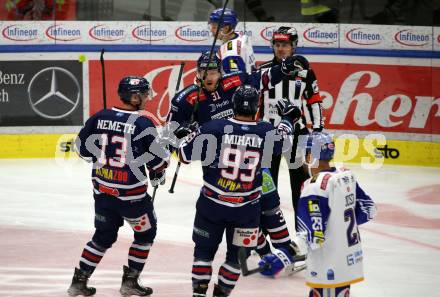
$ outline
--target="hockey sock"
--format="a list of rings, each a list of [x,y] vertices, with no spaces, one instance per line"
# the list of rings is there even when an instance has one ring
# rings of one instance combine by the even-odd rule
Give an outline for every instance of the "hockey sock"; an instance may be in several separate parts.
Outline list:
[[[104,254],[106,250],[97,246],[97,245],[92,242],[94,241],[89,241],[86,245],[82,253],[79,264],[81,270],[86,272],[90,275],[92,274],[104,255]]]
[[[218,285],[229,290],[232,290],[235,286],[235,285],[239,278],[241,271],[239,268],[238,264],[234,265],[230,263],[223,263],[219,270],[218,277]]]
[[[134,269],[140,272],[143,270],[146,260],[148,257],[150,249],[152,245],[151,243],[135,244],[137,243],[133,242],[129,250],[128,257],[128,266],[129,268]]]
[[[199,288],[197,287],[208,285],[210,281],[212,274],[212,261],[207,261],[199,259],[194,259],[192,270],[192,278],[193,288]]]
[[[262,257],[265,255],[269,254],[271,251],[270,246],[266,239],[266,235],[260,230],[257,246],[256,252]]]
[[[284,222],[284,224],[276,228],[267,228],[271,241],[272,245],[276,248],[282,247],[288,245],[291,241],[289,232],[287,228],[287,226]]]

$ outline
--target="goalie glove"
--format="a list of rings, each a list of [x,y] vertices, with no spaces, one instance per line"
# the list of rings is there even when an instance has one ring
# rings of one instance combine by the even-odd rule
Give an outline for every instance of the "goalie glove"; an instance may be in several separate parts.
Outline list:
[[[288,99],[284,98],[277,102],[276,106],[278,110],[278,112],[282,117],[286,117],[290,120],[292,124],[294,124],[300,119],[301,115],[301,110],[297,107],[292,104]]]
[[[259,273],[263,274],[262,275],[274,277],[280,273],[285,267],[293,263],[293,258],[287,249],[283,248],[275,249],[272,253],[265,256],[261,259],[259,263],[258,262],[259,267],[267,267],[266,269]]]

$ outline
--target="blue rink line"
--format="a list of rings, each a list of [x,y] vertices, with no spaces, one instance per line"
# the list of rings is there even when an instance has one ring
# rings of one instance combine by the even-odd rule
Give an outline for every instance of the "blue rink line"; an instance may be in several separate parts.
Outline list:
[[[210,45],[96,45],[84,44],[80,45],[50,44],[48,45],[0,45],[0,53],[20,53],[43,52],[99,52],[103,49],[108,52],[174,52],[199,53],[210,49]],[[312,55],[340,55],[363,56],[397,57],[416,58],[431,58],[440,59],[440,51],[396,50],[368,49],[329,48],[298,47],[297,54]],[[254,53],[271,54],[273,50],[268,46],[254,46]]]

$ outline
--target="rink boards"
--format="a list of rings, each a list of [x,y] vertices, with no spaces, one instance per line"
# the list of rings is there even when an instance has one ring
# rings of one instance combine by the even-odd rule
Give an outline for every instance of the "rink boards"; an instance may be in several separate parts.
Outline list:
[[[341,155],[336,158],[344,162],[361,162],[376,167],[378,163],[432,166],[440,167],[440,59],[425,57],[412,58],[344,55],[306,55],[316,72],[322,97],[326,129],[338,135],[347,134],[342,139],[350,138],[350,146],[345,145]],[[99,53],[92,52],[46,53],[22,53],[19,60],[16,53],[0,53],[2,76],[0,84],[0,158],[51,158],[55,156],[72,156],[72,140],[85,120],[103,107],[102,94],[102,80]],[[147,107],[148,115],[157,123],[163,123],[170,108],[169,102],[175,93],[175,87],[181,60],[186,62],[183,73],[183,87],[193,83],[195,72],[195,61],[200,53],[169,52],[165,53],[148,52],[137,53],[108,52],[105,57],[107,96],[107,107],[118,103],[116,88],[121,76],[132,74],[144,76],[151,82],[154,97]],[[45,115],[44,106],[32,106],[38,98],[44,95],[43,89],[48,90],[54,72],[59,79],[59,85],[69,97],[79,100],[64,110],[60,107],[60,115]],[[271,54],[256,54],[259,62],[271,59]],[[80,85],[80,90],[76,93],[75,85]],[[11,69],[24,69],[5,71],[7,65]]]

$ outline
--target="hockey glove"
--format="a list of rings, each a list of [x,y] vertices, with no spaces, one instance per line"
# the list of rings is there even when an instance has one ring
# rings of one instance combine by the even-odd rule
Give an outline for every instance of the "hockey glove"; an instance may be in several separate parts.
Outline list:
[[[265,256],[261,259],[258,265],[261,267],[265,267],[265,266],[269,267],[261,272],[262,275],[275,277],[278,274],[287,266],[293,263],[293,258],[291,254],[284,248],[275,249],[273,253]]]
[[[150,182],[153,187],[156,187],[160,185],[164,185],[165,183],[165,181],[166,171],[164,170],[160,171],[150,171],[149,174]]]
[[[301,68],[299,68],[297,64],[299,63],[295,63],[296,60],[294,56],[290,56],[282,60],[281,65],[281,71],[284,75],[289,76],[297,76],[299,71],[303,69]]]
[[[198,123],[196,122],[191,123],[193,124],[187,125],[183,125],[176,129],[176,131],[174,132],[177,138],[180,139],[184,138],[188,135],[190,134],[198,128]]]
[[[278,113],[282,116],[288,117],[292,124],[294,124],[300,119],[301,115],[301,110],[297,107],[292,104],[288,99],[282,98],[284,99],[279,100],[276,105],[277,105]]]

